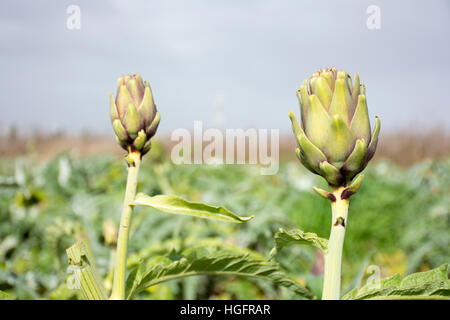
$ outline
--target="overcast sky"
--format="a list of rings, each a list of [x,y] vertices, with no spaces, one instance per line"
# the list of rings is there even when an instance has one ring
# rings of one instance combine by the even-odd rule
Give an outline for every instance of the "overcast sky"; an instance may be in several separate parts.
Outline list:
[[[366,85],[370,117],[381,116],[383,130],[389,131],[397,125],[422,130],[435,126],[450,127],[450,38],[450,0],[410,1],[297,1],[271,0],[237,1],[171,1],[53,1],[49,0],[9,1],[2,0],[0,4],[0,86],[2,99],[0,124],[4,129],[13,123],[22,126],[53,130],[60,128],[76,133],[84,130],[112,135],[108,112],[108,93],[115,91],[117,76],[138,72],[151,83],[157,105],[162,117],[160,130],[167,133],[176,128],[192,129],[194,120],[203,120],[206,126],[215,126],[219,107],[223,104],[225,128],[245,128],[249,127],[291,129],[287,111],[298,109],[295,91],[304,79],[320,67],[332,66],[358,74]],[[377,5],[381,11],[381,30],[369,30],[365,24],[369,16],[365,11],[369,5]],[[81,8],[81,29],[67,29],[67,6],[74,4]]]

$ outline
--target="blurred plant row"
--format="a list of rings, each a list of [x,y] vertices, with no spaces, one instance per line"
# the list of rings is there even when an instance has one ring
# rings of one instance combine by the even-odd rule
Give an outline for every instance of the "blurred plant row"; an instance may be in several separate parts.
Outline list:
[[[124,163],[106,155],[79,159],[64,154],[46,163],[39,163],[31,158],[0,159],[0,290],[22,299],[81,299],[79,290],[70,289],[70,271],[67,267],[66,248],[78,240],[84,240],[96,259],[95,263],[107,290],[111,289],[112,277],[110,270],[114,233],[114,227],[118,225],[126,174]],[[249,253],[267,257],[274,246],[274,235],[280,228],[289,229],[295,226],[327,238],[330,228],[329,203],[312,192],[312,185],[325,186],[320,177],[312,175],[296,163],[283,163],[277,175],[263,177],[257,167],[236,165],[220,166],[172,165],[158,143],[154,143],[153,152],[143,161],[151,164],[142,166],[138,189],[150,195],[161,194],[176,194],[193,200],[222,205],[244,216],[256,216],[252,221],[238,225],[164,214],[152,209],[136,207],[131,225],[128,264],[130,271],[144,259],[176,261],[180,255],[200,245],[213,252],[215,247],[249,248]],[[387,162],[377,162],[368,167],[364,184],[350,206],[351,220],[344,247],[343,276],[343,294],[364,284],[368,275],[365,271],[370,264],[380,268],[382,277],[428,270],[450,261],[450,159],[439,161],[425,161],[407,169],[401,169]],[[173,280],[152,286],[138,294],[135,298],[156,299],[293,299],[300,297],[291,290],[260,279],[245,279],[233,276],[203,275]],[[296,246],[280,252],[273,258],[284,270],[319,298],[322,288],[323,258],[318,250],[305,246]]]

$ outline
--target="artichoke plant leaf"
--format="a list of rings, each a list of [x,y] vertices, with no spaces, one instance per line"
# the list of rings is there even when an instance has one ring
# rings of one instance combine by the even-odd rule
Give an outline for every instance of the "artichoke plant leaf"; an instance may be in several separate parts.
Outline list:
[[[303,230],[297,229],[287,231],[281,228],[275,235],[274,238],[275,245],[270,254],[270,257],[272,257],[282,249],[289,246],[296,245],[309,245],[321,250],[325,253],[327,252],[328,244],[328,240],[320,237],[316,234],[311,232],[304,232]]]
[[[171,256],[174,258],[167,258],[154,259],[148,263],[140,263],[145,265],[145,267],[140,267],[141,270],[132,276],[129,282],[130,285],[127,297],[131,299],[134,295],[147,288],[160,283],[172,280],[191,276],[202,275],[225,275],[262,279],[287,288],[305,298],[314,298],[312,293],[285,273],[277,263],[265,259],[255,254],[244,253],[239,250],[232,250],[224,248],[217,248],[214,250],[202,247],[193,247]]]
[[[15,296],[12,294],[10,294],[0,290],[0,300],[16,300],[16,296]]]
[[[443,299],[450,300],[450,281],[448,277],[449,269],[449,264],[444,264],[437,268],[427,271],[414,273],[407,276],[403,277],[398,274],[389,278],[383,279],[376,283],[371,282],[366,284],[360,288],[356,288],[344,295],[342,299],[349,300],[394,300],[392,299],[402,300],[421,299],[419,300]]]
[[[163,212],[181,215],[192,216],[205,219],[217,220],[238,223],[246,222],[250,220],[254,217],[241,217],[221,206],[213,206],[196,202],[191,202],[174,195],[163,195],[149,196],[143,193],[138,193],[135,198],[132,204],[136,206],[147,206]]]

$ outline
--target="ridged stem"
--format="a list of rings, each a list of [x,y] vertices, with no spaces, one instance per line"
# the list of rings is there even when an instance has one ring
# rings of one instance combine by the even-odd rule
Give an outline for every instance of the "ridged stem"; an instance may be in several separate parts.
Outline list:
[[[113,285],[110,299],[115,300],[121,300],[125,299],[125,281],[126,269],[127,247],[129,227],[133,206],[131,205],[135,198],[138,178],[138,174],[141,161],[141,154],[138,152],[128,153],[127,160],[129,165],[128,168],[128,175],[125,195],[119,231],[116,254]]]
[[[322,299],[325,300],[340,300],[341,274],[342,255],[344,242],[345,232],[347,221],[349,203],[349,199],[341,199],[341,195],[344,188],[342,187],[335,190],[333,194],[335,198],[331,205],[332,209],[332,222],[329,241],[328,242],[328,249],[325,255],[325,264],[323,288]]]
[[[101,284],[96,270],[88,256],[84,243],[80,241],[67,249],[66,252],[69,260],[69,264],[72,272],[75,277],[75,282],[76,288],[81,290],[84,299],[91,300],[103,300],[107,299],[104,289]]]

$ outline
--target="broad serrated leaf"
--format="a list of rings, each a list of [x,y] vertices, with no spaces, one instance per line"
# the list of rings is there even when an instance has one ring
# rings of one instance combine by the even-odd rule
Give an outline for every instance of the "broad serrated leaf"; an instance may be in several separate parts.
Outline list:
[[[148,206],[163,212],[175,214],[192,216],[200,218],[216,220],[239,223],[245,222],[252,219],[254,217],[241,217],[221,206],[211,206],[206,204],[187,201],[177,196],[169,195],[159,195],[151,197],[143,193],[138,193],[132,205]]]
[[[196,247],[200,247],[205,248],[210,251],[218,250],[222,252],[227,252],[231,254],[248,254],[252,257],[258,259],[264,259],[263,255],[257,252],[247,248],[228,243],[224,243],[223,239],[217,237],[205,238],[200,239],[192,236],[187,238],[174,238],[154,243],[151,246],[145,247],[138,251],[129,255],[127,259],[127,268],[133,269],[137,266],[141,266],[141,261],[146,261],[152,257],[164,255],[168,255],[171,251],[181,252],[189,248]]]
[[[16,297],[14,295],[10,294],[7,293],[0,290],[0,300],[16,300]]]
[[[389,278],[382,279],[378,285],[375,283],[369,283],[360,288],[356,288],[351,291],[342,298],[348,300],[390,300],[397,299],[405,300],[414,299],[426,300],[435,299],[450,299],[450,281],[448,277],[449,267],[447,263],[430,271],[414,273],[405,277],[403,277],[398,274]]]
[[[306,245],[310,245],[315,247],[321,250],[326,253],[328,245],[328,240],[317,236],[317,234],[309,232],[305,232],[299,229],[288,231],[280,228],[278,232],[274,235],[275,246],[270,253],[270,257],[272,257],[283,248],[289,246],[297,244]]]
[[[259,259],[249,253],[241,254],[233,254],[228,251],[222,252],[218,250],[212,252],[204,248],[193,248],[184,251],[180,259],[173,261],[170,259],[160,259],[158,263],[153,263],[146,267],[146,271],[141,272],[134,278],[133,285],[128,296],[128,300],[136,294],[149,287],[163,282],[190,276],[203,275],[227,275],[261,279],[266,280],[278,285],[283,286],[306,298],[315,298],[310,292],[286,274],[283,271],[277,263],[271,262],[263,259]]]
[[[139,273],[141,270],[141,265],[139,264],[134,266],[128,275],[126,279],[125,289],[126,297],[130,293],[133,288],[134,285],[137,277]]]

